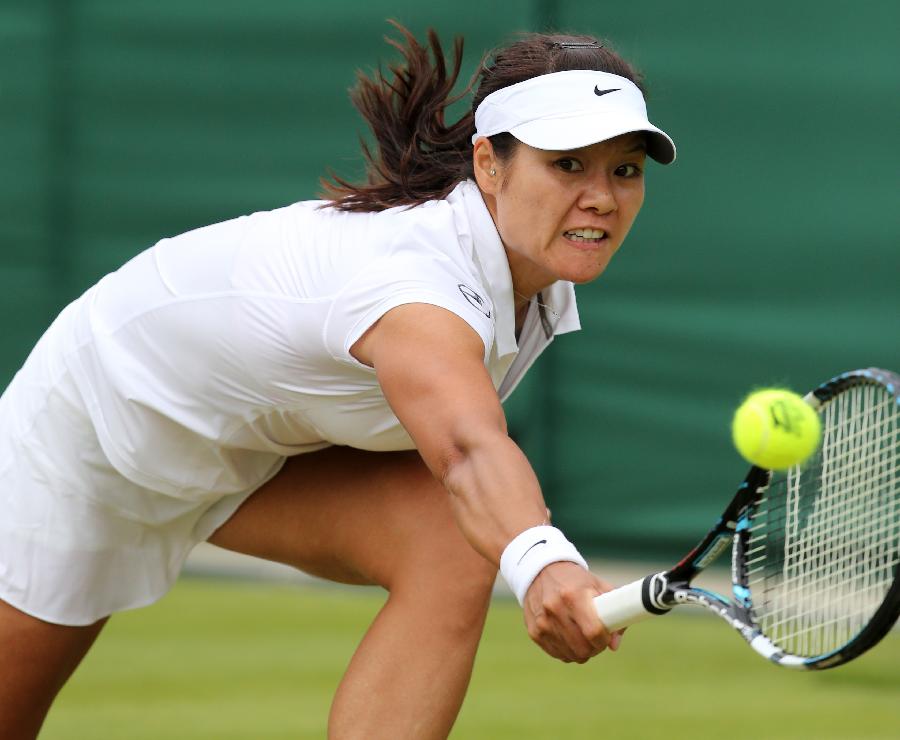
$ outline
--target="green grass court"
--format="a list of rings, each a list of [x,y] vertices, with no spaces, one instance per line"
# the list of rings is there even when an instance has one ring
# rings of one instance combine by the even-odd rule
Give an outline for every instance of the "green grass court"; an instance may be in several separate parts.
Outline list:
[[[900,736],[900,634],[896,630],[872,651],[847,667],[815,674],[799,674],[769,665],[750,650],[732,630],[711,616],[676,614],[632,628],[618,654],[606,654],[584,666],[558,664],[528,641],[516,603],[499,599],[492,608],[468,698],[452,738],[461,740],[714,738],[794,739],[894,739]],[[188,578],[158,605],[114,618],[51,712],[41,740],[189,739],[323,738],[330,697],[359,637],[384,599],[376,589],[338,589]]]

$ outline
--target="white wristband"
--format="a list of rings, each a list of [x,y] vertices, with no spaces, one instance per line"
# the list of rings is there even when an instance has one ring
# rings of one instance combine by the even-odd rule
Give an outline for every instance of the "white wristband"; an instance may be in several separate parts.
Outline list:
[[[574,546],[559,529],[551,526],[537,526],[526,530],[515,537],[506,547],[501,557],[500,566],[501,574],[521,605],[532,582],[545,567],[554,562],[573,562],[588,570],[587,563]]]

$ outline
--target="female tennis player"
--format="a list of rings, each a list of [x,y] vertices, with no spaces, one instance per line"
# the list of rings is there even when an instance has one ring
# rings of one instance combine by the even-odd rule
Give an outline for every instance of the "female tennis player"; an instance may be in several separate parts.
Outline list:
[[[610,587],[589,572],[579,552],[549,520],[538,482],[524,454],[508,436],[501,404],[553,337],[579,328],[573,285],[597,279],[622,244],[643,202],[645,156],[667,164],[676,156],[671,138],[650,123],[635,71],[606,46],[588,36],[530,35],[497,52],[479,74],[471,113],[449,126],[443,117],[460,70],[461,39],[448,68],[436,34],[423,46],[401,27],[403,62],[392,77],[361,78],[353,97],[377,141],[364,186],[334,178],[323,201],[303,202],[164,239],[95,285],[59,315],[5,392],[0,409],[0,737],[34,738],[53,699],[113,613],[150,604],[170,589],[191,547],[202,541],[290,565],[337,582],[382,585],[390,596],[359,646],[334,699],[328,727],[332,738],[446,738],[463,700],[498,566],[522,605],[528,633],[550,656],[581,663],[619,641],[598,621],[590,599]]]

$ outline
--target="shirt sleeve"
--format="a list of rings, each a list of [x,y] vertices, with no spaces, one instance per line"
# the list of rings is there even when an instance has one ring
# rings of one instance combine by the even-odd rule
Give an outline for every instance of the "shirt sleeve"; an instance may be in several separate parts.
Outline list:
[[[438,306],[454,313],[466,322],[480,337],[484,346],[484,358],[486,363],[494,340],[494,310],[487,292],[482,285],[457,264],[433,254],[417,257],[394,255],[377,260],[350,281],[334,299],[326,319],[323,334],[325,346],[335,359],[357,366],[362,366],[350,353],[350,348],[369,328],[391,309],[404,304],[420,303]]]

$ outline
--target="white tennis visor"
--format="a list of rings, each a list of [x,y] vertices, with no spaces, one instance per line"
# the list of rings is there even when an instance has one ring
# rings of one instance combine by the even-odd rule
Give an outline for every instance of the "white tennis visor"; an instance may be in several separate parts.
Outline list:
[[[478,107],[475,114],[476,133],[472,137],[473,145],[479,138],[507,132],[526,145],[545,150],[567,150],[576,149],[632,132],[647,132],[647,155],[664,165],[675,160],[676,149],[671,137],[648,121],[645,99],[639,88],[627,78],[604,72],[585,70],[570,70],[542,75],[498,90],[487,96]]]

